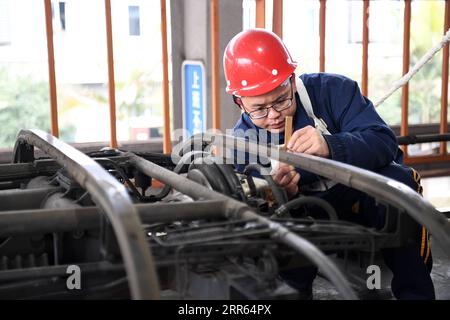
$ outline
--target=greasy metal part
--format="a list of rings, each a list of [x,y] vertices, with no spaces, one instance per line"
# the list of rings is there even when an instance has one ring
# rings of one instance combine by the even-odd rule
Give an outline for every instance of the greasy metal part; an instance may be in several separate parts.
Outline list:
[[[208,188],[208,189],[213,190],[213,189],[207,178],[204,175],[199,169],[192,169],[188,171],[187,178],[196,182]]]
[[[35,209],[0,212],[0,237],[28,234],[42,234],[54,232],[60,232],[98,228],[100,224],[101,213],[98,207],[73,207],[64,207],[64,214],[62,214],[60,209],[53,208],[45,209]],[[135,204],[134,206],[140,217],[143,223],[161,223],[184,220],[185,221],[194,220],[219,218],[224,216],[225,205],[223,201],[210,200],[193,202],[173,203]],[[50,199],[50,203],[55,206],[69,200],[56,199]]]
[[[50,195],[46,198],[42,205],[42,208],[49,209],[60,209],[58,210],[65,209],[79,208],[81,207],[79,204],[72,200],[65,197],[63,193],[58,192]]]
[[[272,221],[257,214],[249,207],[245,204],[216,192],[178,175],[168,170],[154,164],[133,154],[128,154],[130,158],[130,163],[138,169],[151,177],[170,185],[175,189],[195,199],[206,199],[223,201],[225,207],[224,214],[226,218],[253,219],[268,226],[271,230],[274,239],[291,247],[299,253],[302,254],[315,264],[320,267],[333,283],[344,298],[353,300],[357,298],[349,283],[341,272],[331,260],[315,246],[305,239],[297,235],[278,223]]]
[[[320,207],[326,211],[328,215],[330,220],[338,221],[338,216],[335,209],[326,201],[320,198],[311,196],[300,196],[280,206],[275,212],[277,216],[282,216],[287,213],[291,210],[307,204],[312,204]]]
[[[61,167],[52,160],[40,160],[35,163],[24,163],[4,164],[0,164],[0,181],[9,181],[15,179],[21,179],[30,178],[41,175],[50,175],[57,171]]]
[[[90,193],[94,201],[107,215],[114,229],[126,269],[131,291],[131,296],[135,299],[159,299],[159,286],[154,261],[150,249],[146,243],[138,215],[124,187],[92,159],[72,147],[50,135],[39,130],[22,130],[19,134],[16,143],[15,150],[21,150],[17,145],[26,144],[35,146],[55,159],[60,165],[64,166],[68,173],[84,188]]]
[[[252,154],[258,154],[258,151],[270,158],[278,157],[275,159],[284,162],[319,175],[369,194],[377,199],[392,205],[398,208],[402,208],[414,219],[419,223],[427,228],[441,248],[450,256],[450,224],[445,217],[428,202],[412,189],[402,183],[367,170],[332,160],[310,155],[299,153],[294,153],[283,151],[271,146],[266,146],[232,136],[215,134],[216,135],[207,135],[203,134],[203,139],[213,140],[220,146],[227,146],[242,152],[248,152]],[[192,141],[188,141],[190,146]],[[192,139],[196,139],[195,135]]]
[[[203,151],[191,151],[193,152],[188,152],[183,155],[178,161],[174,169],[173,168],[173,172],[178,173],[182,172],[183,168],[183,167],[187,166],[191,164],[191,162],[200,157],[206,156],[210,154]],[[162,199],[166,197],[170,192],[172,188],[171,187],[171,186],[166,184],[159,193],[155,195],[155,198]]]
[[[38,267],[20,269],[6,270],[0,272],[0,283],[8,281],[13,281],[18,280],[22,281],[31,280],[35,280],[41,278],[60,276],[65,277],[67,276],[67,269],[70,265],[59,265],[55,266]],[[121,264],[112,264],[105,261],[89,263],[84,263],[78,264],[83,274],[93,273],[120,272],[124,272],[124,266]]]
[[[263,172],[263,170],[267,170],[267,168],[264,168],[260,165],[256,163],[253,163],[246,166],[243,173],[248,175],[251,171],[255,171],[259,173],[267,182],[268,183],[273,194],[278,204],[278,205],[282,205],[288,201],[287,196],[283,190],[276,185],[268,171],[267,173]]]
[[[51,193],[60,189],[56,187],[49,187],[51,188],[27,189],[18,189],[4,190],[0,191],[0,211],[13,210],[33,209],[41,206],[42,201]]]

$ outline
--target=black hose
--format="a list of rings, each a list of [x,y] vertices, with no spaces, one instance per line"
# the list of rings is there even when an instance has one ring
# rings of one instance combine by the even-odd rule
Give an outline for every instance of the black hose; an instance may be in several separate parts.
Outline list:
[[[231,190],[232,195],[233,194],[237,194],[241,201],[246,202],[247,202],[247,197],[246,197],[241,184],[239,180],[234,171],[233,167],[229,164],[219,164],[215,163],[218,168],[223,175],[227,182]],[[215,160],[216,162],[216,158],[212,158],[214,162]]]
[[[185,164],[190,164],[196,159],[200,156],[207,155],[209,155],[209,153],[202,151],[190,151],[182,156],[173,170],[173,172],[179,174]],[[157,199],[160,200],[164,198],[169,194],[172,189],[171,185],[165,184],[164,188],[157,194],[153,196]],[[192,159],[187,163],[187,160],[192,157],[194,158]]]
[[[307,204],[313,204],[320,207],[325,210],[328,215],[330,220],[339,220],[335,209],[326,201],[320,198],[311,196],[301,196],[294,199],[280,206],[275,212],[276,216],[281,216],[287,213],[292,209],[298,208],[299,206]]]
[[[278,187],[273,180],[270,174],[266,174],[264,171],[267,169],[256,163],[252,163],[252,164],[247,165],[244,170],[243,173],[247,175],[252,171],[257,171],[268,183],[276,200],[278,204],[278,205],[282,205],[286,203],[288,200],[285,191]]]

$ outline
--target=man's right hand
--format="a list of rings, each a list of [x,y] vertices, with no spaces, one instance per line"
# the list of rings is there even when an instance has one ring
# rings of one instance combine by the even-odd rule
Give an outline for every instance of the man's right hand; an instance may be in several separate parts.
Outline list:
[[[290,198],[294,196],[298,193],[298,183],[300,179],[300,174],[296,171],[294,167],[285,163],[280,163],[278,167],[271,172],[272,178],[277,185],[285,189],[289,197]]]

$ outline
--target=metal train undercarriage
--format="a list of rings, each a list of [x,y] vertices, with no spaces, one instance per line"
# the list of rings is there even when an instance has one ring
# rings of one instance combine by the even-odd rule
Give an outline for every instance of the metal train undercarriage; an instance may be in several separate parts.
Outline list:
[[[297,291],[282,281],[279,272],[314,263],[345,299],[358,299],[353,286],[329,256],[347,257],[349,252],[365,253],[371,260],[378,249],[403,245],[409,241],[410,224],[413,218],[428,228],[440,246],[450,253],[450,224],[444,216],[412,190],[399,183],[373,173],[334,161],[306,155],[288,153],[233,137],[207,134],[194,136],[180,148],[176,164],[169,155],[150,153],[132,153],[108,149],[86,155],[44,132],[24,130],[18,135],[12,163],[0,165],[0,299],[296,299]],[[248,166],[244,174],[237,173],[231,164],[219,164],[218,158],[206,150],[214,144],[252,153],[264,152],[269,158],[277,155],[280,160],[367,193],[388,209],[385,226],[378,230],[338,219],[340,213],[322,199],[302,195],[290,202],[283,191],[275,186],[268,175],[252,176],[252,172],[265,170],[257,165]],[[80,288],[68,288],[71,266],[80,267]],[[162,189],[152,188],[154,178],[165,185]],[[319,217],[313,216],[317,209],[324,214]],[[36,157],[35,148],[39,149],[41,156]]]

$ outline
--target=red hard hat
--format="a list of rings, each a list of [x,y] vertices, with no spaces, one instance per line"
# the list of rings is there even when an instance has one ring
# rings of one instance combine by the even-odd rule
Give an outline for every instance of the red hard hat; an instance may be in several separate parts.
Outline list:
[[[292,59],[289,52],[280,38],[275,34],[269,31],[262,29],[249,29],[238,34],[230,41],[225,50],[223,63],[225,75],[227,81],[226,92],[238,96],[257,96],[271,91],[283,83],[294,71],[297,65]]]

